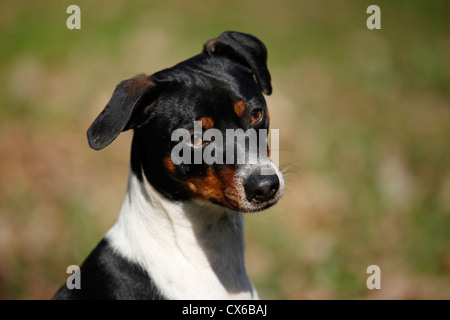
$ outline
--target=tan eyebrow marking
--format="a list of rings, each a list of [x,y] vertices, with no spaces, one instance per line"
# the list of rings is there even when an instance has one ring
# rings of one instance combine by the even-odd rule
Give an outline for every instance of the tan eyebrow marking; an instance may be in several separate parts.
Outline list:
[[[234,105],[234,109],[235,113],[239,116],[237,117],[242,117],[246,110],[246,106],[243,100],[238,100]]]
[[[202,128],[206,130],[210,129],[214,127],[214,122],[212,118],[208,117],[202,117],[197,120],[202,122]]]

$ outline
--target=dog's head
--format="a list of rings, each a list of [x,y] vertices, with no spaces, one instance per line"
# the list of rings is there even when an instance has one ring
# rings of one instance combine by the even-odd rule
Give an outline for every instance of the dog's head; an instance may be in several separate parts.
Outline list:
[[[202,53],[178,64],[171,68],[165,69],[150,76],[142,75],[123,81],[117,87],[110,101],[93,123],[87,132],[89,144],[93,149],[100,150],[108,145],[123,131],[130,129],[135,130],[132,152],[132,169],[140,178],[144,175],[153,186],[167,197],[174,200],[201,199],[238,211],[247,212],[263,210],[276,203],[284,193],[284,181],[281,173],[268,157],[267,136],[269,125],[269,114],[263,94],[272,94],[271,81],[268,69],[266,48],[260,40],[252,35],[236,32],[224,32],[219,37],[206,42]]]

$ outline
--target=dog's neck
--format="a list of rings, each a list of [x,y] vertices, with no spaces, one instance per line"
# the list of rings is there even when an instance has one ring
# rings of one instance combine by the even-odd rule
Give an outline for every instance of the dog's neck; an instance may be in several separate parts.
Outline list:
[[[164,296],[170,299],[253,299],[257,298],[257,293],[253,288],[245,270],[244,255],[243,214],[208,203],[196,201],[173,202],[165,198],[151,186],[143,174],[139,179],[131,169],[127,192],[118,221],[106,236],[115,250],[129,260],[138,264],[147,271]]]

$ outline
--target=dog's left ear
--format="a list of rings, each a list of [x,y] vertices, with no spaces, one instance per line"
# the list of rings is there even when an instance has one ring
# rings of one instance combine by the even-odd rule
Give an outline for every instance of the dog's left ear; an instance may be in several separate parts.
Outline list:
[[[144,75],[139,75],[135,77],[121,82],[116,88],[110,100],[106,106],[89,128],[87,132],[88,141],[91,148],[96,150],[100,150],[112,143],[121,132],[137,127],[143,124],[147,119],[156,102],[157,94],[157,86],[154,80],[150,76]]]
[[[249,66],[252,70],[257,82],[264,93],[270,95],[272,91],[271,82],[271,77],[267,67],[267,51],[263,42],[256,37],[250,34],[243,33],[232,31],[228,31],[223,33],[217,38],[208,41],[204,46],[204,53],[218,55],[222,55],[245,65]]]

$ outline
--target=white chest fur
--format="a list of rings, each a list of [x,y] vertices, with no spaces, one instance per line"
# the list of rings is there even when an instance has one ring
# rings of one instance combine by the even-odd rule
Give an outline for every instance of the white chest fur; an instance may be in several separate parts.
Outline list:
[[[164,198],[145,180],[142,184],[131,171],[126,197],[118,220],[106,236],[115,250],[129,260],[138,264],[148,272],[165,297],[172,299],[257,299],[258,297],[246,273],[244,261],[244,252],[243,217],[241,213],[231,211],[209,203],[194,201],[182,203],[174,203]]]

